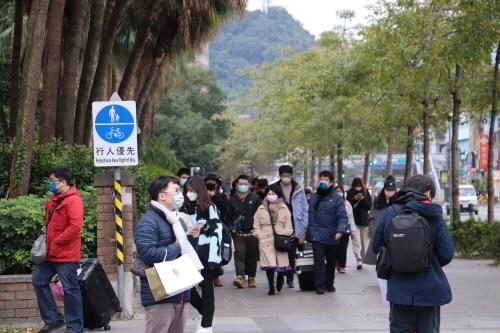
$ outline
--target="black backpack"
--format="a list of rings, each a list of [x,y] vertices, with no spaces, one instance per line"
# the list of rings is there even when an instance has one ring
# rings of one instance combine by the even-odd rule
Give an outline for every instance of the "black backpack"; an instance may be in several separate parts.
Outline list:
[[[231,232],[229,228],[223,223],[221,222],[222,228],[222,232],[221,253],[221,264],[222,266],[226,265],[231,261],[232,257],[232,241]]]
[[[429,267],[431,258],[433,245],[431,240],[429,223],[425,218],[408,208],[404,208],[400,205],[392,205],[397,214],[391,221],[388,248],[391,266],[391,270],[397,272],[414,273],[424,271]]]

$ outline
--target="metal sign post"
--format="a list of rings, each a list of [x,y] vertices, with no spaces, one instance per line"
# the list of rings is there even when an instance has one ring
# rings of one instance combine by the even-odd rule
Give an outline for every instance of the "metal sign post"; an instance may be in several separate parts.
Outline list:
[[[137,128],[135,102],[131,101],[122,101],[119,95],[115,91],[108,102],[95,102],[92,104],[94,125],[93,124],[94,137],[94,165],[97,166],[113,167],[113,172],[114,180],[113,185],[115,233],[117,269],[117,289],[118,297],[123,310],[125,300],[124,243],[123,210],[122,196],[121,175],[120,166],[138,165]]]

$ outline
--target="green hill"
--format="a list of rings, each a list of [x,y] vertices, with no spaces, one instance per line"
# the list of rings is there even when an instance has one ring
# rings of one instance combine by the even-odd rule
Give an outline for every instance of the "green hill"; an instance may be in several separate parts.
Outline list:
[[[210,43],[209,52],[210,67],[216,74],[216,78],[229,98],[233,98],[235,92],[249,87],[250,79],[236,75],[237,70],[244,68],[250,65],[260,64],[285,55],[281,50],[284,46],[288,46],[299,52],[309,49],[314,43],[314,36],[304,29],[301,24],[296,20],[282,7],[270,7],[266,13],[258,10],[247,13],[244,19],[227,23],[219,35]]]

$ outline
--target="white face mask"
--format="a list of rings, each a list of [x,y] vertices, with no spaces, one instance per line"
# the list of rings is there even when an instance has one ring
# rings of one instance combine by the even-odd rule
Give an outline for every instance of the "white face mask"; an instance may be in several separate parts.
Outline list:
[[[357,186],[359,187],[355,187],[355,190],[359,192],[360,191],[364,188]]]
[[[188,190],[186,197],[187,195],[187,198],[191,201],[196,201],[198,197],[198,194],[195,192],[189,192]]]
[[[292,180],[292,178],[288,176],[282,176],[281,178],[281,182],[286,185],[290,184]]]
[[[184,197],[182,193],[176,193],[173,198],[173,202],[172,203],[173,208],[177,210],[181,208],[184,202]]]

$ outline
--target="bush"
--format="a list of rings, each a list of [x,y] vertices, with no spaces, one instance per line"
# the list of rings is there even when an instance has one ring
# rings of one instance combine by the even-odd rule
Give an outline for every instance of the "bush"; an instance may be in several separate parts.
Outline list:
[[[17,274],[30,273],[32,269],[32,264],[29,259],[29,252],[33,243],[37,236],[40,229],[43,225],[44,217],[44,204],[48,201],[48,196],[40,197],[33,195],[22,196],[7,200],[0,198],[0,245],[0,274]],[[84,225],[82,231],[82,257],[96,257],[96,202],[95,189],[90,186],[80,191],[85,206]]]
[[[500,223],[495,223],[491,225],[483,222],[472,219],[457,223],[455,223],[453,228],[450,231],[454,244],[456,252],[463,258],[473,258],[494,259],[498,262],[500,262]]]
[[[149,208],[150,202],[151,200],[148,191],[149,186],[154,179],[160,176],[171,176],[175,174],[169,170],[156,165],[152,164],[141,163],[140,165],[136,167],[130,168],[130,171],[136,175],[135,183],[136,205],[137,216],[139,217],[145,213]]]

